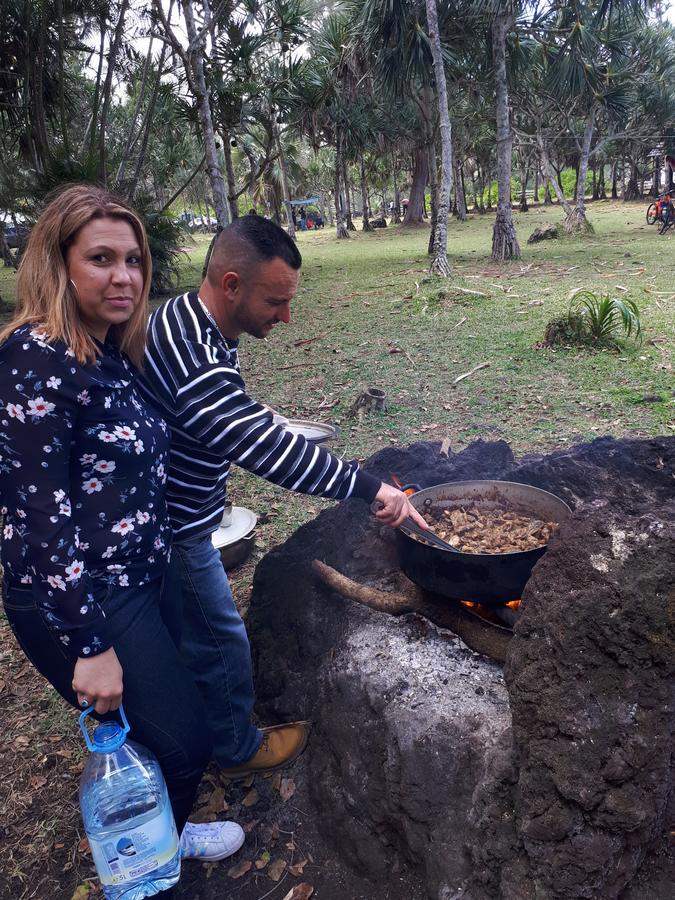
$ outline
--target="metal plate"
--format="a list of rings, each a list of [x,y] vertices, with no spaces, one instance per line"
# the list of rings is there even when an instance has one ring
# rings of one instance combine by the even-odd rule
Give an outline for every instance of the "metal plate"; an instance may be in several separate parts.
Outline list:
[[[232,506],[232,519],[231,524],[225,527],[221,526],[211,535],[213,545],[218,549],[234,543],[247,536],[253,529],[257,522],[257,515],[248,509],[242,507]]]
[[[290,432],[297,435],[301,435],[311,442],[318,443],[334,438],[339,432],[338,426],[306,420],[290,419],[285,427]]]

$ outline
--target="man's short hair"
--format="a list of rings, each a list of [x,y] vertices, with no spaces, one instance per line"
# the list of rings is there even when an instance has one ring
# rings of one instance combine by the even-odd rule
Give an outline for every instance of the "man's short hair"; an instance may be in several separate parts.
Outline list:
[[[219,284],[226,272],[233,271],[244,275],[252,263],[268,262],[278,257],[289,266],[296,270],[301,269],[302,257],[295,243],[289,236],[286,231],[272,221],[256,215],[248,215],[236,219],[222,230],[216,239],[208,265],[207,278],[213,284]]]

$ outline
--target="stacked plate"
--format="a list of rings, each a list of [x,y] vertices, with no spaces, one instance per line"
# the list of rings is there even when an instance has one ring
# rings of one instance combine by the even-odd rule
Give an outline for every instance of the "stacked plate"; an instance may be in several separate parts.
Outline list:
[[[228,508],[223,518],[229,524],[221,524],[217,530],[212,534],[212,543],[220,552],[221,559],[225,569],[231,569],[243,562],[250,554],[253,548],[255,539],[255,526],[257,522],[257,516],[251,510],[241,507],[233,506]]]

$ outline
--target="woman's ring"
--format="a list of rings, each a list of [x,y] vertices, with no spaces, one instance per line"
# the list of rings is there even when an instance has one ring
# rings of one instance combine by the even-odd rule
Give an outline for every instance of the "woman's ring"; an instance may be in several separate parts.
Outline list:
[[[89,700],[85,697],[83,697],[80,701],[80,706],[81,708],[85,708],[89,706]]]

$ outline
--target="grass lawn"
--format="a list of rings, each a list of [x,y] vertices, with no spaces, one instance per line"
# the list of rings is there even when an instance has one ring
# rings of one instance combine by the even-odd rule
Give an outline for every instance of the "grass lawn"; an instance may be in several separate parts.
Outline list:
[[[646,204],[599,203],[589,204],[594,235],[527,246],[526,239],[536,225],[562,218],[557,206],[515,213],[523,259],[499,266],[490,261],[492,216],[471,216],[466,223],[450,223],[449,248],[454,277],[448,281],[428,280],[427,230],[388,229],[338,242],[332,229],[298,234],[304,265],[290,327],[278,326],[268,340],[242,339],[241,361],[250,394],[289,416],[340,424],[342,431],[332,447],[338,454],[363,459],[385,446],[448,438],[454,451],[477,439],[506,440],[517,453],[549,451],[605,434],[647,436],[674,432],[673,325],[675,229],[661,237],[645,221]],[[5,621],[0,618],[0,650],[4,664],[0,695],[4,734],[0,763],[5,776],[0,792],[5,840],[0,851],[0,898],[69,897],[92,868],[77,846],[81,836],[76,794],[82,751],[75,720],[16,650]],[[615,350],[545,349],[539,346],[547,321],[567,310],[569,291],[579,287],[631,297],[640,307],[643,331],[641,344],[626,343]],[[231,500],[258,513],[257,547],[250,561],[232,573],[234,592],[245,610],[254,564],[270,548],[316,514],[326,501],[286,492],[236,469],[230,487]],[[359,392],[369,385],[387,393],[388,409],[385,413],[352,420],[347,412]],[[208,237],[199,237],[184,264],[181,289],[197,287]],[[0,295],[10,303],[14,293],[14,271],[1,269]],[[453,379],[483,363],[490,364],[453,387]]]

